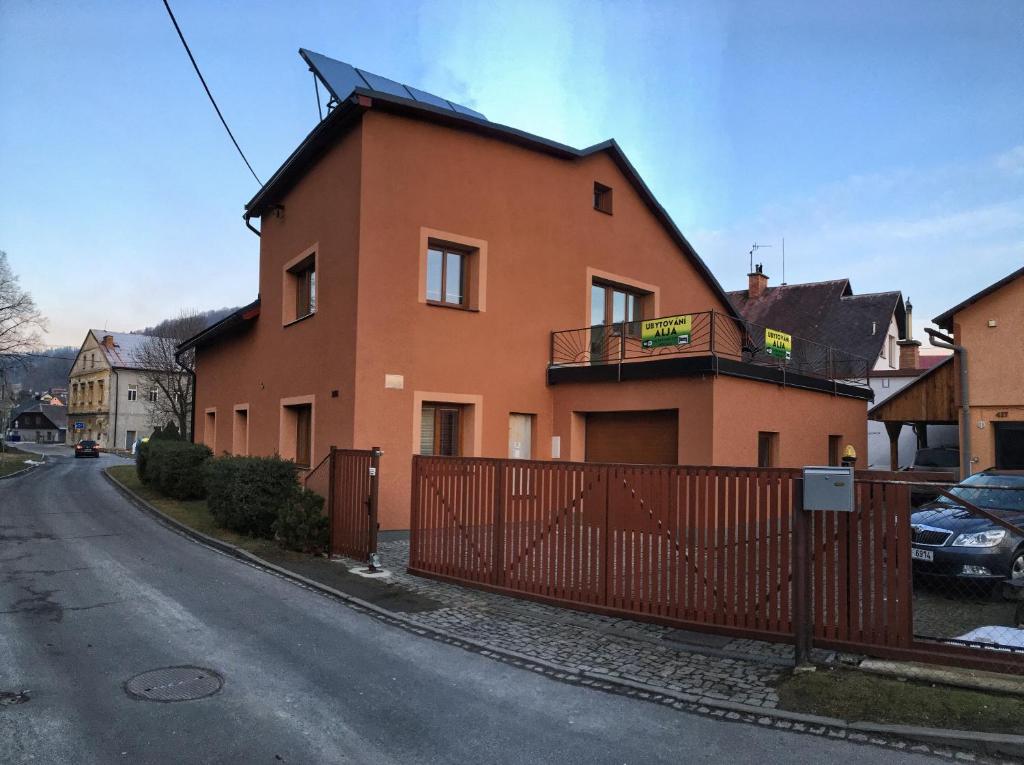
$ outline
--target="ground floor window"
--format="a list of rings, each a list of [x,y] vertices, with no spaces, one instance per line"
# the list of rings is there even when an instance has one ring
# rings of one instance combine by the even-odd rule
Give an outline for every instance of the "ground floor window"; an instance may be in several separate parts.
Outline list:
[[[766,468],[775,467],[779,465],[778,454],[778,444],[779,434],[776,432],[758,432],[758,467]]]
[[[309,468],[311,464],[312,446],[312,404],[302,404],[288,408],[293,409],[295,429],[295,463],[301,468]]]
[[[125,449],[131,450],[133,446],[136,439],[136,430],[127,430],[125,436]]]
[[[248,408],[244,407],[236,407],[234,413],[232,447],[232,453],[236,455],[248,455]]]
[[[461,456],[463,406],[439,403],[423,403],[422,408],[420,442],[420,453],[429,456]]]

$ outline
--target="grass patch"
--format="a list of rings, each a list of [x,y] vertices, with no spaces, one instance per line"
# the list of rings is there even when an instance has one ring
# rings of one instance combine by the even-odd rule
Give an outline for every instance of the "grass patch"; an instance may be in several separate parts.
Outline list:
[[[853,670],[819,670],[814,672],[796,674],[784,680],[777,689],[782,709],[827,716],[852,721],[874,722],[913,725],[947,729],[959,729],[998,733],[1024,734],[1024,698],[897,680]]]
[[[0,454],[0,476],[8,475],[19,471],[28,467],[24,462],[36,456],[17,449],[13,447],[5,447],[5,451]]]
[[[270,540],[255,538],[238,534],[218,527],[210,514],[206,500],[179,500],[166,497],[155,489],[142,483],[139,479],[134,465],[121,465],[107,468],[107,472],[132,492],[172,518],[202,533],[229,543],[262,557],[272,556],[278,558],[287,552],[280,549],[276,543]]]

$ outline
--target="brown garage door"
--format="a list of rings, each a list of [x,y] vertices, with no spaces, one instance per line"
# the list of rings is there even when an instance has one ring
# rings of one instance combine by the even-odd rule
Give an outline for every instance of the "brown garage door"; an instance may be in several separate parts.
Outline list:
[[[678,464],[678,410],[658,410],[654,411],[636,411],[588,413],[586,424],[586,461],[640,464]]]

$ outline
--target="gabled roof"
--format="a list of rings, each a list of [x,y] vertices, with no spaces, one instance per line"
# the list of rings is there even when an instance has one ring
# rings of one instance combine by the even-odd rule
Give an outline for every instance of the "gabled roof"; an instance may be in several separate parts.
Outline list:
[[[38,401],[32,401],[15,410],[10,416],[10,424],[12,425],[15,420],[26,414],[42,414],[57,429],[66,429],[67,425],[67,407],[62,405],[54,405]]]
[[[435,106],[427,100],[414,100],[376,89],[370,89],[356,86],[307,136],[245,207],[244,218],[260,217],[280,200],[338,139],[358,123],[364,113],[371,108],[489,137],[570,161],[575,161],[600,153],[608,154],[658,221],[719,298],[728,311],[733,307],[719,282],[655,197],[615,140],[611,139],[584,149],[578,149],[476,116],[449,108]]]
[[[952,331],[953,316],[957,313],[1010,283],[1018,278],[1024,277],[1024,266],[1005,277],[985,288],[933,319],[934,324],[948,331]]]
[[[241,331],[249,326],[260,314],[260,298],[258,297],[251,303],[242,307],[179,344],[176,350],[176,357],[191,349],[211,344],[224,337]]]
[[[117,332],[95,329],[91,329],[90,332],[112,368],[139,369],[145,369],[144,365],[137,358],[144,348],[147,341],[153,336],[141,334]],[[114,348],[107,348],[102,341],[105,336],[112,336],[114,343]]]
[[[860,358],[872,360],[879,356],[891,321],[895,315],[901,336],[905,333],[906,314],[901,293],[897,291],[855,295],[848,279],[768,287],[757,299],[751,299],[746,290],[728,292],[729,297],[736,309],[747,321],[840,349]]]

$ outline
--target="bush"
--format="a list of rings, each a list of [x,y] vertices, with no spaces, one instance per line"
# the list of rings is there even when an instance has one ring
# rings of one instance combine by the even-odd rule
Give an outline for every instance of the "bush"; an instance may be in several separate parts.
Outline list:
[[[157,440],[146,443],[145,455],[142,459],[143,473],[139,475],[145,482],[150,484],[166,496],[182,500],[199,499],[205,495],[204,466],[212,456],[211,450],[204,445],[178,441],[163,441]]]
[[[240,533],[270,539],[274,536],[274,521],[299,490],[295,463],[276,457],[242,457],[224,456],[210,461],[205,470],[205,478],[209,510],[214,520],[220,527]]]
[[[301,552],[318,553],[324,552],[328,546],[329,532],[328,520],[323,511],[324,500],[320,495],[303,488],[295,491],[279,512],[273,524],[273,530],[278,541],[283,547]]]
[[[150,440],[159,440],[182,441],[182,437],[176,425],[171,421],[162,429],[158,426],[150,436]]]
[[[149,442],[141,442],[136,450],[135,461],[137,474],[140,481],[144,483],[150,483],[146,474],[149,454]]]

